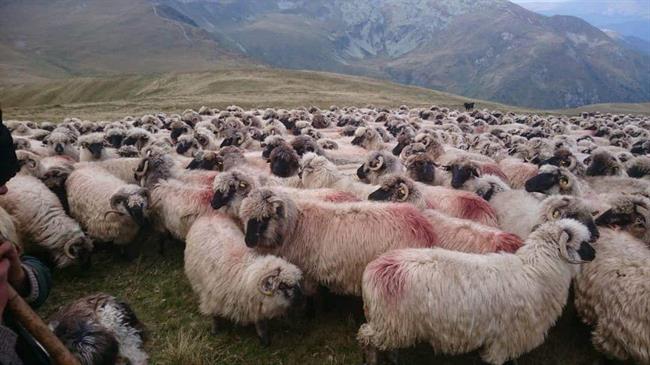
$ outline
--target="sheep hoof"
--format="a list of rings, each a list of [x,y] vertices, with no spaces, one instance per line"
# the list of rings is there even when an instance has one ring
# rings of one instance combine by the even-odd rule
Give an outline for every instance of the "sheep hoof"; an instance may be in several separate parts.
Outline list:
[[[255,326],[257,334],[260,340],[260,342],[263,347],[267,347],[270,346],[270,337],[268,331],[268,323],[266,320],[262,320],[255,323]]]

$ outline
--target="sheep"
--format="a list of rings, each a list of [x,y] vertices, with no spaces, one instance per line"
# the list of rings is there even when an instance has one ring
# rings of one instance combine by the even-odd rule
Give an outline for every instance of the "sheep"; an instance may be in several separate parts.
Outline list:
[[[586,176],[626,176],[626,172],[622,163],[606,149],[598,149],[593,151],[589,159],[589,165],[586,170]]]
[[[391,174],[398,174],[403,172],[404,168],[396,157],[386,151],[373,151],[367,158],[363,165],[360,166],[357,171],[357,177],[361,180],[373,184],[379,184],[382,177]]]
[[[650,247],[650,199],[637,195],[614,194],[609,196],[608,203],[609,209],[599,215],[595,222],[598,225],[603,225],[610,226],[615,225],[645,243]]]
[[[282,144],[273,149],[269,157],[270,169],[273,174],[280,177],[290,177],[297,174],[300,166],[300,157],[293,148],[286,144]]]
[[[120,299],[104,293],[97,293],[79,299],[67,305],[51,316],[48,322],[50,328],[54,333],[79,361],[81,365],[108,364],[117,364],[126,361],[133,365],[147,365],[148,356],[143,348],[146,339],[145,328],[129,305]]]
[[[219,330],[219,321],[223,318],[242,324],[254,323],[262,345],[266,346],[270,344],[266,321],[285,314],[288,309],[301,295],[300,283],[302,279],[302,272],[295,266],[280,258],[270,255],[259,255],[244,244],[244,236],[238,226],[226,216],[216,213],[202,217],[196,221],[189,231],[184,256],[185,273],[195,293],[199,298],[199,310],[202,314],[213,317],[213,334]]]
[[[127,132],[125,128],[112,128],[105,130],[104,140],[112,147],[117,149],[121,147]]]
[[[488,203],[474,193],[441,187],[418,184],[406,177],[397,175],[386,177],[379,188],[371,192],[372,198],[368,197],[373,200],[384,200],[405,203],[410,203],[421,209],[433,209],[438,210],[452,217],[471,220],[484,225],[492,227],[499,227],[496,213]]]
[[[191,184],[175,179],[169,179],[160,181],[154,185],[150,192],[151,219],[154,229],[160,233],[167,232],[173,237],[179,240],[184,241],[188,232],[195,220],[211,211],[211,204],[214,194],[211,185],[199,185]]]
[[[238,130],[230,129],[225,131],[225,137],[220,146],[220,147],[233,146],[241,148],[247,150],[253,150],[257,151],[262,149],[259,141],[252,138],[249,133],[242,129]]]
[[[586,168],[582,162],[569,150],[564,148],[560,148],[555,151],[552,157],[548,159],[541,162],[540,165],[551,164],[560,167],[564,167],[577,176],[585,176]]]
[[[79,155],[79,162],[98,161],[106,160],[117,157],[117,154],[113,151],[107,150],[104,145],[105,138],[103,133],[94,133],[80,136],[77,142],[80,148]]]
[[[71,173],[66,182],[67,195],[71,216],[78,221],[86,233],[96,242],[111,243],[122,246],[126,245],[134,241],[148,217],[149,205],[148,192],[137,185],[128,184],[101,168],[88,167],[77,169]]]
[[[77,137],[70,129],[63,127],[59,127],[52,131],[42,142],[47,146],[51,155],[66,155],[78,162],[79,159],[79,154],[73,144],[76,141]]]
[[[19,253],[22,249],[22,243],[15,226],[12,218],[4,209],[0,207],[0,241],[8,240],[19,248]]]
[[[505,231],[513,233],[523,238],[527,237],[537,226],[546,222],[561,219],[569,218],[577,220],[586,226],[593,237],[598,238],[598,230],[592,215],[591,206],[585,201],[577,197],[560,195],[538,196],[518,190],[514,190],[497,194],[489,202],[497,214],[500,227]]]
[[[362,289],[367,322],[360,327],[357,338],[365,353],[369,364],[377,364],[379,352],[408,347],[420,341],[427,341],[438,353],[457,354],[479,350],[482,361],[497,365],[518,357],[542,344],[549,329],[559,317],[568,298],[571,281],[577,272],[577,265],[594,259],[595,252],[588,242],[591,237],[586,227],[574,220],[565,219],[544,224],[532,233],[524,245],[514,254],[502,253],[482,255],[455,252],[439,249],[406,249],[390,251],[368,264],[363,275]]]
[[[415,208],[407,204],[380,204],[368,202],[335,204],[308,200],[295,201],[283,193],[265,189],[258,189],[251,192],[242,202],[239,212],[239,218],[245,225],[245,242],[248,247],[255,247],[261,252],[269,252],[284,258],[301,268],[306,276],[329,288],[335,293],[359,296],[362,270],[365,264],[389,249],[404,247],[432,247],[439,241],[434,229],[425,217]],[[359,234],[358,229],[363,229],[365,233]]]
[[[89,163],[89,162],[75,164],[73,168],[78,169],[90,166],[95,167],[101,167],[113,175],[129,184],[137,183],[134,173],[141,161],[141,158],[134,158],[126,158],[112,159],[96,162]]]
[[[242,171],[235,169],[219,175],[214,180],[212,188],[214,193],[211,203],[212,209],[220,209],[231,217],[237,219],[239,215],[239,210],[242,200],[254,189],[265,186],[271,187],[276,191],[278,190],[296,197],[298,199],[313,199],[326,202],[339,203],[361,201],[352,194],[331,189],[298,189],[280,185],[276,185],[276,181],[267,179],[263,176],[254,176]]]
[[[608,357],[623,361],[629,360],[637,364],[650,364],[650,319],[648,313],[650,307],[647,294],[650,290],[650,251],[647,245],[626,233],[607,229],[601,229],[601,237],[594,245],[599,254],[592,263],[584,265],[574,282],[575,306],[578,314],[585,323],[592,326],[592,343],[597,350]]]
[[[538,174],[538,166],[515,158],[506,158],[498,162],[501,170],[505,175],[508,185],[514,189],[523,189],[527,180]]]
[[[193,135],[186,134],[179,136],[177,141],[175,150],[177,154],[184,156],[191,157],[198,151],[201,149],[201,145],[199,143]]]
[[[122,145],[130,146],[134,146],[139,150],[137,151],[141,151],[152,141],[152,137],[151,133],[141,128],[133,128],[128,130],[123,141],[122,140]]]
[[[644,156],[638,156],[631,160],[630,160],[627,171],[628,176],[635,178],[641,178],[646,180],[650,180],[650,157]]]
[[[373,128],[367,127],[360,127],[355,130],[354,134],[354,138],[351,143],[354,145],[357,145],[364,148],[368,150],[380,150],[386,148],[385,144],[381,136],[377,130]]]
[[[92,242],[86,237],[78,223],[65,214],[64,210],[56,195],[49,190],[41,181],[32,176],[19,174],[7,183],[9,192],[5,195],[0,195],[0,207],[4,208],[14,219],[26,253],[35,252],[44,249],[57,267],[61,268],[69,266],[74,263],[87,264],[90,259],[90,254],[93,248]]]
[[[301,181],[303,187],[308,189],[329,188],[350,193],[359,199],[363,200],[376,189],[376,186],[366,184],[355,181],[341,173],[332,162],[321,156],[311,153],[307,153],[302,159],[300,163],[300,169],[299,174]]]
[[[525,190],[528,192],[536,192],[550,195],[557,194],[579,196],[586,196],[589,192],[589,187],[581,181],[565,167],[560,167],[552,165],[544,165],[539,168],[539,174],[531,178],[525,183]]]

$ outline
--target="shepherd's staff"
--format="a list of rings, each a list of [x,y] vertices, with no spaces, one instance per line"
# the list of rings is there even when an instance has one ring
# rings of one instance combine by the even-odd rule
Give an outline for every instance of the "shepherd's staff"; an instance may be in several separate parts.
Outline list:
[[[26,329],[43,347],[48,353],[53,362],[57,365],[80,365],[79,361],[69,351],[36,313],[32,309],[26,302],[15,290],[12,286],[8,284],[8,289],[9,299],[7,304],[7,308],[12,317]],[[8,241],[0,232],[0,242],[4,242]]]

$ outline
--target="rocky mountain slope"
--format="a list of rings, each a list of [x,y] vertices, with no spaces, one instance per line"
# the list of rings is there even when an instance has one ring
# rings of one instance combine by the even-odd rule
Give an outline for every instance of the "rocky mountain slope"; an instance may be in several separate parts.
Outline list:
[[[156,0],[157,5],[173,8],[232,47],[257,60],[279,67],[315,69],[375,76],[478,98],[531,107],[558,108],[613,101],[637,102],[650,100],[650,58],[620,44],[598,29],[575,17],[545,17],[504,0],[358,0],[354,1],[334,0],[311,1],[305,0]]]

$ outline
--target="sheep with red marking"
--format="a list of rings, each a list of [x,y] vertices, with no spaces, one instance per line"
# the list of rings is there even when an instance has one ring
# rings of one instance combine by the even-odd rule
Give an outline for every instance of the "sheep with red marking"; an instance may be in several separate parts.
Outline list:
[[[430,186],[417,183],[406,177],[398,175],[394,175],[386,178],[378,189],[371,192],[372,200],[393,201],[403,203],[410,203],[421,209],[435,209],[453,217],[470,220],[491,227],[499,227],[496,213],[485,200],[473,193],[436,186]]]
[[[515,254],[501,253],[482,255],[455,252],[441,249],[407,249],[390,251],[367,265],[363,277],[363,297],[367,323],[361,326],[357,337],[366,354],[368,365],[377,364],[380,352],[408,347],[423,341],[429,343],[437,353],[458,354],[479,350],[482,360],[490,364],[499,365],[516,358],[542,344],[548,331],[560,316],[568,298],[571,281],[578,271],[578,264],[594,259],[595,252],[588,242],[591,238],[588,229],[575,220],[562,220],[541,225]]]
[[[194,291],[199,296],[199,309],[202,314],[213,316],[213,333],[219,330],[220,320],[225,319],[241,324],[254,323],[263,345],[269,345],[266,320],[284,315],[295,300],[299,298],[301,293],[300,283],[302,279],[302,272],[295,266],[280,258],[270,255],[259,255],[244,244],[245,237],[236,223],[224,215],[213,213],[198,219],[188,232],[185,253],[185,273]]]
[[[285,258],[302,269],[306,276],[340,294],[361,295],[361,275],[366,264],[390,249],[410,247],[434,247],[439,240],[435,230],[424,215],[416,208],[407,204],[389,204],[368,202],[335,204],[309,200],[293,200],[283,193],[265,189],[259,189],[251,192],[242,202],[239,217],[245,225],[246,237],[245,242],[250,247],[254,247],[263,252],[269,252]]]

